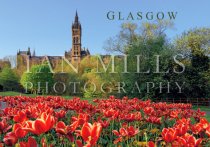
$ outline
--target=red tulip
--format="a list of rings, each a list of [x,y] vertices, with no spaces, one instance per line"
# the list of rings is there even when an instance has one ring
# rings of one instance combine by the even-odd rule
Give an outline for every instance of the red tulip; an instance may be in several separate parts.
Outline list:
[[[63,135],[66,135],[67,133],[67,128],[68,128],[63,121],[59,121],[57,124],[55,129],[57,133],[59,133]]]
[[[128,136],[128,133],[126,129],[124,128],[120,128],[119,132],[121,137],[122,135],[123,137]]]
[[[135,112],[137,113],[132,113],[125,115],[123,113],[123,116],[120,116],[123,118],[120,118],[129,122],[142,120],[141,119],[141,113],[139,112]]]
[[[196,114],[195,118],[199,118],[205,116],[206,114],[206,112],[202,111],[201,112],[199,107],[198,110],[194,113]]]
[[[179,115],[180,111],[176,110],[174,110],[170,112],[170,117],[172,118],[176,118],[177,119]]]
[[[18,143],[20,144],[20,147],[37,147],[38,146],[36,140],[34,138],[30,137],[28,138],[28,142],[22,142]]]
[[[82,141],[80,140],[76,140],[77,147],[83,147]]]
[[[150,147],[155,147],[155,143],[153,141],[149,141],[147,146]]]
[[[189,126],[181,124],[180,124],[175,127],[177,132],[177,136],[184,136],[182,135],[186,134],[187,130],[188,132]]]
[[[0,123],[0,134],[7,132],[8,130],[12,128],[12,125],[7,124],[6,119],[3,119]]]
[[[101,123],[101,124],[103,128],[107,128],[109,126],[110,122],[105,120],[103,122],[100,117],[99,119],[98,117],[98,122]]]
[[[157,124],[161,124],[161,117],[149,116],[150,117],[146,118],[146,121],[152,123]]]
[[[194,134],[198,134],[202,131],[203,127],[204,126],[200,123],[198,123],[196,124],[191,126],[191,129]]]
[[[14,116],[13,120],[18,123],[22,123],[28,120],[28,119],[25,112],[21,111],[20,110],[17,114],[17,115]]]
[[[133,126],[129,126],[127,129],[128,135],[130,137],[132,137],[139,133],[139,130],[134,128]]]
[[[66,114],[66,111],[62,110],[61,110],[57,112],[55,112],[55,116],[59,119],[60,118],[64,118]]]
[[[119,111],[117,110],[115,110],[111,108],[112,109],[106,110],[103,111],[104,115],[104,116],[109,118],[110,117],[113,119],[117,118],[119,115]]]
[[[152,115],[154,112],[154,108],[152,107],[147,107],[143,109],[144,113],[148,115]]]
[[[89,115],[88,114],[84,114],[81,113],[77,116],[79,117],[72,117],[73,123],[71,124],[72,130],[72,131],[76,130],[77,127],[82,125],[87,122],[88,122],[89,118]]]
[[[202,123],[202,128],[205,129],[207,128],[210,123],[208,122],[206,118],[201,118],[199,122],[201,125]]]
[[[48,131],[53,127],[54,123],[55,122],[54,117],[49,114],[46,114],[44,111],[41,115],[41,117],[34,121],[28,121],[27,120],[26,125],[23,129],[23,130],[31,132],[37,135],[39,135]]]
[[[201,138],[197,139],[193,136],[188,134],[186,134],[186,135],[182,137],[178,137],[178,140],[181,145],[189,147],[197,147],[201,144],[202,140]]]
[[[81,135],[84,141],[87,143],[86,146],[91,146],[89,147],[96,145],[97,141],[99,138],[100,134],[102,130],[102,127],[100,123],[95,122],[93,125],[89,123],[85,123],[82,128],[81,131]]]
[[[165,128],[162,130],[162,136],[164,140],[168,143],[170,143],[175,140],[177,136],[177,132],[176,129],[170,128],[169,129]]]
[[[113,95],[109,96],[109,99],[115,99],[115,97],[116,96]]]
[[[23,126],[22,125],[18,123],[19,124],[14,124],[13,129],[14,134],[15,132],[16,137],[21,138],[25,137],[27,135],[27,131],[25,131],[23,130]]]
[[[17,143],[18,139],[15,134],[14,132],[10,132],[5,135],[3,140],[5,144],[9,146],[13,146]]]
[[[122,142],[124,137],[129,137],[129,138],[134,136],[139,133],[139,130],[134,128],[133,126],[128,126],[130,127],[125,126],[125,128],[123,127],[124,128],[120,128],[119,132],[116,130],[111,131],[118,137],[114,142],[114,144],[117,144],[118,142]]]
[[[176,124],[179,125],[179,124],[188,125],[189,127],[190,123],[190,119],[183,118],[178,120],[177,119]]]
[[[203,137],[203,146],[207,143],[210,136],[210,123],[203,117],[205,113],[199,110],[195,111],[191,109],[192,105],[190,104],[169,104],[164,102],[154,103],[149,100],[145,101],[136,98],[132,99],[125,97],[122,99],[118,99],[112,96],[108,99],[96,99],[94,105],[78,98],[70,99],[68,100],[60,97],[46,96],[48,97],[39,96],[34,98],[19,96],[0,97],[0,101],[3,101],[7,103],[7,108],[0,110],[0,134],[2,141],[0,139],[0,147],[7,146],[15,146],[15,144],[25,147],[36,146],[36,140],[25,134],[31,133],[39,138],[45,133],[46,138],[41,138],[40,146],[45,147],[49,147],[49,142],[53,141],[51,137],[46,136],[51,129],[55,129],[57,135],[56,140],[65,143],[65,139],[69,139],[71,143],[77,137],[76,144],[79,147],[85,146],[90,147],[96,146],[100,136],[102,128],[108,127],[110,122],[109,121],[114,119],[116,123],[115,128],[121,124],[121,128],[112,131],[117,139],[113,140],[115,144],[119,142],[125,142],[132,146],[132,143],[135,139],[134,138],[144,126],[138,125],[140,120],[142,119],[140,110],[143,109],[145,121],[156,126],[161,124],[161,118],[165,118],[165,121],[176,118],[176,122],[172,128],[166,128],[162,130],[162,135],[162,140],[167,143],[166,146],[182,147],[192,147],[201,146],[202,139]],[[76,117],[72,117],[71,125],[66,125],[63,121],[59,121],[60,118],[67,119],[67,110],[73,111],[79,113]],[[12,127],[8,122],[12,121],[16,122],[13,126],[12,132],[6,134]],[[147,143],[147,147],[152,147],[156,146],[154,142],[151,141]],[[160,142],[161,138],[157,135],[156,138],[150,138],[154,141]],[[90,125],[88,122],[91,115],[93,123],[96,119],[98,121]],[[190,118],[195,118],[197,123],[192,124]],[[103,135],[107,136],[110,132],[107,128]],[[134,128],[131,124],[139,126],[141,128]],[[55,121],[58,121],[54,127]],[[24,140],[26,142],[20,142]],[[75,129],[82,128],[79,130]],[[101,146],[102,144],[97,145]]]
[[[69,139],[70,142],[73,142],[74,141],[74,137],[72,133],[74,131],[72,131],[70,126],[66,126],[64,122],[63,121],[59,121],[56,126],[55,128],[56,132],[60,134],[60,135],[64,135],[65,137]]]

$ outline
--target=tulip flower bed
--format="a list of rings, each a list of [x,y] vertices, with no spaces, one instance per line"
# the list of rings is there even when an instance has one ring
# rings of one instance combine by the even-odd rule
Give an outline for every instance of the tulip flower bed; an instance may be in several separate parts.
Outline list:
[[[69,100],[59,97],[47,96],[49,97],[43,97],[39,96],[35,98],[20,96],[9,96],[7,97],[1,97],[0,102],[4,102],[7,106],[4,108],[0,109],[0,146],[9,146],[32,147],[43,146],[41,147],[58,146],[76,146],[80,147],[84,146],[89,147],[99,146],[102,147],[106,146],[110,147],[115,146],[127,147],[138,146],[147,146],[151,147],[156,146],[178,146],[176,147],[187,146],[191,147],[200,146],[210,146],[210,123],[204,118],[205,113],[198,110],[191,110],[191,104],[183,104],[179,103],[173,104],[161,103],[154,103],[149,100],[145,101],[136,98],[132,99],[125,97],[122,99],[117,99],[111,95],[109,99],[96,99],[90,103],[87,101],[76,98]]]

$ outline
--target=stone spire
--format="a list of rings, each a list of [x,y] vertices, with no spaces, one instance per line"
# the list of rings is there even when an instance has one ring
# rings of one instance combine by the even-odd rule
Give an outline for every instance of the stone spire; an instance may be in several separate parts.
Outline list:
[[[27,55],[30,55],[31,56],[30,46],[29,48],[28,46],[28,50]]]
[[[75,19],[73,23],[72,28],[79,28],[80,30],[81,26],[81,23],[80,25],[78,14],[76,10],[76,12]]]
[[[76,12],[75,19],[75,23],[79,23],[79,19],[77,11]]]

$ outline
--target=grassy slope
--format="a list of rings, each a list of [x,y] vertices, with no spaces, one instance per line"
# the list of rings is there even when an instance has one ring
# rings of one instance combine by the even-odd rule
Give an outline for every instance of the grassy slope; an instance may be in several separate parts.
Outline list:
[[[193,109],[197,110],[199,108],[203,111],[209,111],[210,113],[210,107],[204,106],[193,106]]]
[[[0,92],[0,96],[15,96],[19,95],[28,96],[34,97],[37,95],[31,94],[23,94],[16,92],[10,91],[8,92]],[[209,115],[210,111],[210,107],[202,106],[193,106],[193,109],[196,110],[199,108],[202,110],[200,111],[207,111],[208,113],[206,116],[206,117],[208,120],[209,122],[210,120],[210,113]],[[69,96],[62,96],[67,99],[71,99],[73,97]],[[87,99],[83,98],[83,100],[87,100],[91,102],[91,99]]]
[[[20,96],[18,95],[29,96],[33,97],[36,95],[30,94],[24,94],[17,92],[11,91],[7,91],[9,92],[0,92],[0,96]]]
[[[38,95],[32,94],[25,94],[17,92],[11,91],[7,91],[9,92],[0,92],[0,96],[20,96],[18,95],[27,96],[34,97]],[[66,99],[71,99],[74,97],[70,96],[61,96],[64,97]],[[82,100],[86,100],[90,101],[90,99],[82,98]]]
[[[210,115],[206,115],[206,119],[210,122]]]

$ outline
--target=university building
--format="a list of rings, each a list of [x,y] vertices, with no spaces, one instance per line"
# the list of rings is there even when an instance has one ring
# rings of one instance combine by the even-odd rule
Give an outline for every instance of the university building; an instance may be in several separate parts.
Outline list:
[[[82,28],[81,24],[79,20],[78,14],[76,11],[75,19],[72,25],[72,47],[69,51],[65,51],[64,55],[67,60],[72,63],[73,62],[79,62],[85,57],[90,56],[90,53],[88,49],[86,48],[82,48]],[[29,60],[30,66],[33,65],[40,64],[47,60],[49,61],[52,67],[52,68],[56,68],[61,61],[62,60],[62,56],[36,56],[36,55],[35,51],[31,51],[31,50],[29,47],[28,50],[23,51],[19,50],[17,53],[17,68],[21,67],[22,66],[26,66],[27,60]]]

